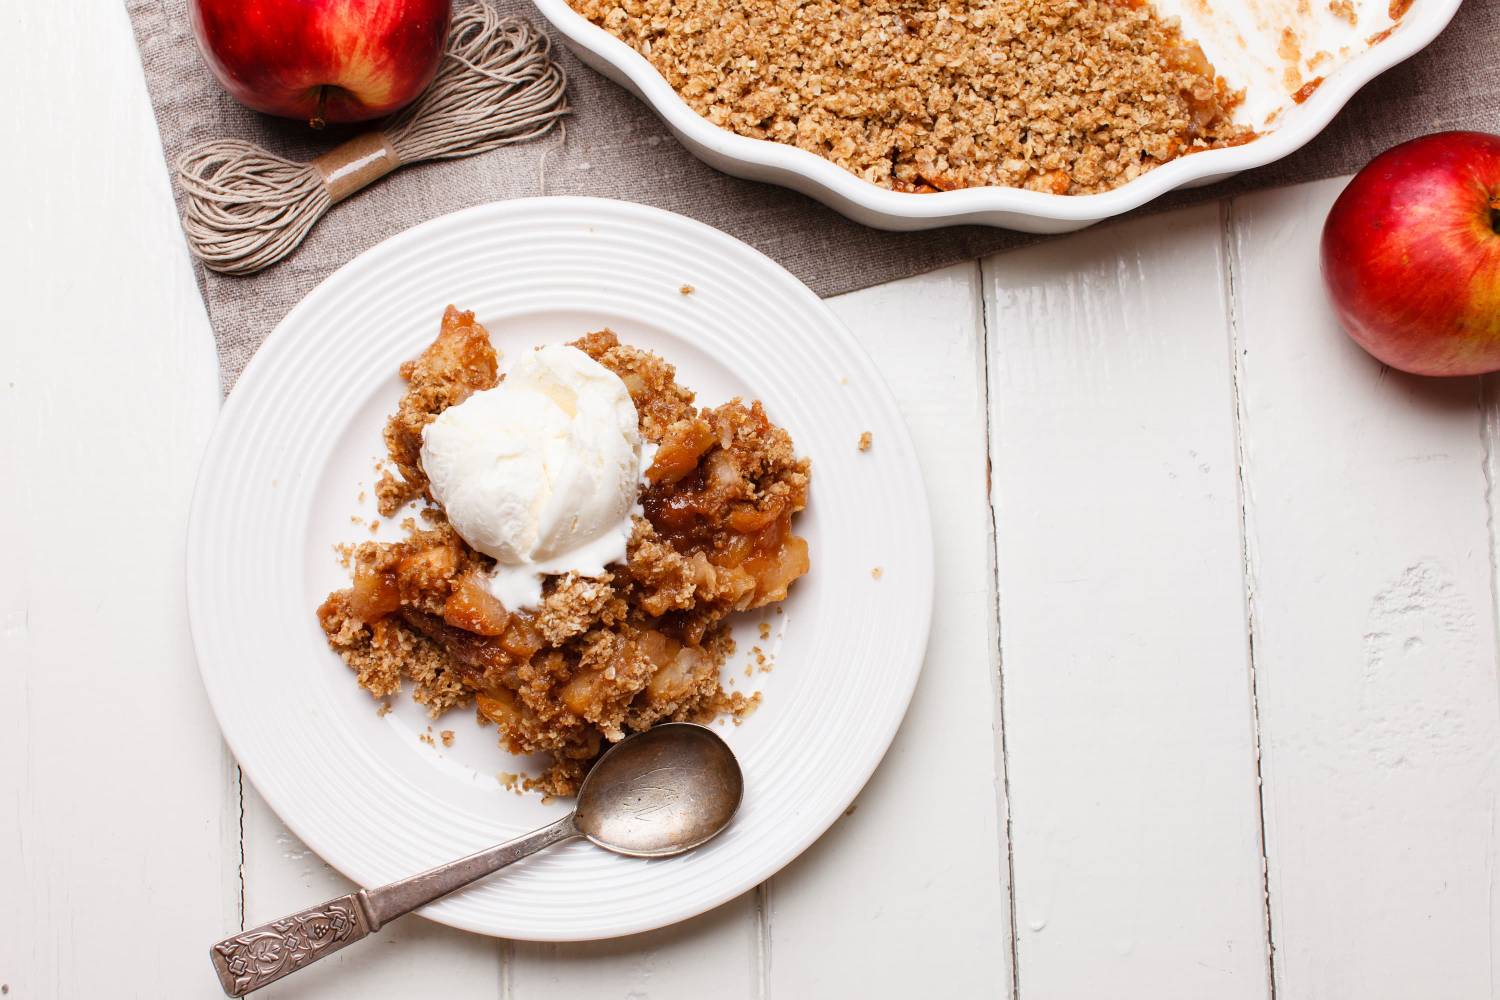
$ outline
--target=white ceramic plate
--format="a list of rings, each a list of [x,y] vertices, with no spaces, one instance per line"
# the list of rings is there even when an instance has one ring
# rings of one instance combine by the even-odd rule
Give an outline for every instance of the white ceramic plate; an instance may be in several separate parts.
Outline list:
[[[419,740],[430,720],[403,694],[385,717],[323,640],[313,609],[347,578],[334,557],[334,543],[370,537],[368,490],[383,423],[402,390],[396,367],[431,341],[446,303],[476,310],[506,357],[605,326],[670,360],[705,405],[737,395],[761,399],[813,462],[813,488],[797,529],[809,539],[813,570],[795,585],[782,613],[753,613],[735,629],[740,648],[726,669],[739,689],[764,688],[764,704],[741,726],[719,725],[746,769],[745,806],[726,834],[686,857],[663,861],[626,860],[580,842],[554,850],[422,911],[439,922],[491,935],[530,940],[583,940],[648,930],[700,913],[758,885],[811,844],[846,808],[883,756],[903,716],[919,672],[928,631],[933,574],[929,519],[918,464],[896,404],[856,340],[808,289],[760,253],[702,224],[652,208],[598,199],[550,198],[492,204],[445,216],[386,241],[337,271],[290,312],[250,363],[219,419],[195,492],[188,541],[189,609],[202,676],[227,741],[256,787],[290,828],[329,863],[364,887],[384,883],[550,822],[567,806],[505,791],[496,773],[524,771],[465,710],[432,724],[457,734],[451,749]],[[766,651],[775,669],[744,676],[754,645]],[[863,431],[874,435],[870,452],[856,449]]]
[[[746,137],[718,127],[692,110],[641,54],[572,10],[567,0],[533,0],[540,13],[554,25],[581,60],[646,101],[688,150],[715,168],[730,174],[793,188],[866,225],[893,230],[917,230],[957,224],[983,224],[1037,233],[1066,233],[1135,208],[1174,189],[1205,184],[1283,158],[1312,140],[1363,85],[1430,43],[1453,17],[1461,0],[1417,0],[1393,28],[1389,0],[1353,0],[1353,24],[1334,14],[1326,1],[1308,6],[1305,0],[1153,0],[1164,15],[1181,17],[1186,35],[1198,42],[1233,87],[1246,90],[1244,121],[1265,133],[1244,145],[1185,156],[1165,164],[1110,192],[1083,196],[1063,196],[1003,187],[981,187],[931,194],[900,193],[866,182],[817,155],[788,145]],[[1317,77],[1324,81],[1301,104],[1292,95]],[[1288,31],[1296,45],[1285,46]]]

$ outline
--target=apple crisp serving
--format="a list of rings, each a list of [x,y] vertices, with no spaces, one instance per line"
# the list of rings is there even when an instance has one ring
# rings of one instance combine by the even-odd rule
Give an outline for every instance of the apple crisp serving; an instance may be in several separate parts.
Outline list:
[[[760,403],[735,399],[714,408],[698,408],[667,361],[622,343],[608,330],[589,334],[571,344],[620,378],[634,403],[642,441],[658,446],[639,490],[625,561],[596,578],[570,573],[545,578],[540,606],[530,610],[507,609],[484,584],[495,561],[467,545],[434,499],[419,461],[423,429],[444,410],[500,383],[499,360],[484,328],[468,313],[449,307],[435,342],[400,371],[409,385],[384,433],[391,466],[377,488],[381,512],[389,517],[410,499],[422,502],[420,517],[403,521],[406,536],[398,542],[365,542],[346,549],[353,585],[330,595],[317,612],[328,641],[373,696],[383,700],[407,684],[433,717],[473,701],[481,720],[498,725],[501,745],[513,753],[550,753],[551,766],[525,785],[550,794],[571,795],[603,745],[664,720],[704,720],[751,711],[757,699],[722,689],[719,670],[733,647],[729,620],[732,614],[777,602],[809,567],[807,544],[791,530],[809,495],[809,462],[796,455],[789,434],[769,421]]]
[[[901,191],[922,192],[986,185],[1018,187],[1057,194],[1105,192],[1185,153],[1245,142],[1254,134],[1231,119],[1242,94],[1231,93],[1197,46],[1183,37],[1175,20],[1163,19],[1142,0],[569,0],[574,9],[642,53],[698,114],[741,135],[793,145],[822,156],[871,183]]]

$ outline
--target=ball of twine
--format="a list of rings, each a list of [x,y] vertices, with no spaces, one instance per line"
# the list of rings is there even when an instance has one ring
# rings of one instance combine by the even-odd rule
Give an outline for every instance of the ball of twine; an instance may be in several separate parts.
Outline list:
[[[241,139],[213,140],[180,154],[175,165],[186,207],[182,223],[192,252],[215,272],[240,275],[254,273],[278,261],[295,249],[332,205],[400,166],[420,161],[457,158],[540,137],[550,131],[568,111],[565,73],[550,57],[550,39],[521,19],[500,16],[484,2],[464,6],[454,15],[445,56],[432,84],[416,102],[389,120],[380,131],[359,137],[310,162],[291,161]]]

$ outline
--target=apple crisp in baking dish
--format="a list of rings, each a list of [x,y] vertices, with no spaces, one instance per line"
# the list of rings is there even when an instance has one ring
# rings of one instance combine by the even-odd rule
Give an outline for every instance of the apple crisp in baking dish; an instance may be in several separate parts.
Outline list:
[[[924,192],[985,185],[1017,187],[1057,194],[1105,192],[1185,153],[1246,142],[1254,133],[1232,119],[1241,95],[1230,90],[1195,44],[1141,0],[713,0],[569,0],[574,9],[642,53],[698,114],[741,135],[793,145],[820,155],[871,183],[902,191]]]

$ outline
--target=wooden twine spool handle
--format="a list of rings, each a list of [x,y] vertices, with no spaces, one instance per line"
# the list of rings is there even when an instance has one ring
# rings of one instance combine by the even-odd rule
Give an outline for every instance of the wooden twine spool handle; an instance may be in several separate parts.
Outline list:
[[[329,195],[331,204],[336,204],[400,167],[403,163],[383,131],[358,136],[313,159],[310,164],[318,173]]]
[[[210,269],[225,274],[249,275],[279,261],[298,246],[327,209],[407,163],[471,155],[546,135],[568,111],[565,73],[550,57],[550,39],[523,20],[500,16],[485,3],[477,1],[455,12],[443,62],[430,87],[415,103],[388,121],[381,131],[360,135],[306,163],[288,160],[242,140],[216,140],[189,148],[175,164],[184,197],[183,226],[193,253]]]

